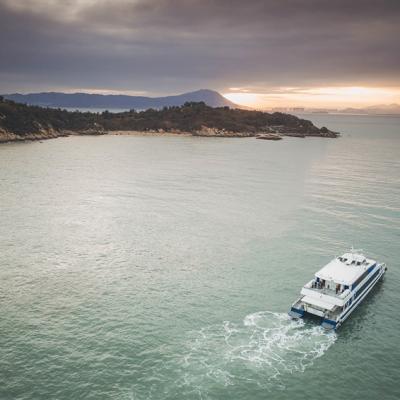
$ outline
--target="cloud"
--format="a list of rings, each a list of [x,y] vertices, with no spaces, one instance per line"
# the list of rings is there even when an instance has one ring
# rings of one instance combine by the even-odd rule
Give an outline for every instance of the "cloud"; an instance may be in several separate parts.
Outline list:
[[[347,107],[359,107],[371,105],[375,105],[379,103],[388,104],[400,102],[400,87],[386,88],[356,87],[336,87],[298,88],[276,88],[257,93],[253,92],[236,91],[232,90],[224,95],[229,99],[236,103],[258,108],[289,107],[324,107],[340,109]]]
[[[97,89],[150,91],[155,94],[170,93],[204,87],[225,90],[230,87],[251,88],[258,92],[273,87],[295,87],[362,85],[399,86],[400,54],[398,40],[400,36],[400,2],[396,1],[336,0],[283,0],[279,1],[251,0],[245,2],[241,0],[112,0],[72,0],[66,1],[42,0],[0,0],[0,92],[57,89],[81,87]]]

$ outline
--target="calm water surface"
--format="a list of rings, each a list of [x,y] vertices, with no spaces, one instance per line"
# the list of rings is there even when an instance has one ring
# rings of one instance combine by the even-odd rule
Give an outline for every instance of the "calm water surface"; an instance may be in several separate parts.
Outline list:
[[[128,137],[78,137],[0,146],[0,399],[294,399],[400,398],[400,321],[398,317],[400,277],[400,118],[384,117],[312,115],[316,124],[345,132],[340,140],[286,138],[278,143],[252,139]],[[336,334],[325,334],[314,322],[291,322],[285,314],[304,283],[330,258],[346,250],[353,244],[390,266],[386,277]]]

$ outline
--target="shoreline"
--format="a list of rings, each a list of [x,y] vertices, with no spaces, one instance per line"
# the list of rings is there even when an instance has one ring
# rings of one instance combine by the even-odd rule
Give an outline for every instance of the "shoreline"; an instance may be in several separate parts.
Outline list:
[[[127,136],[148,137],[170,137],[183,136],[187,137],[190,136],[194,136],[192,133],[188,132],[180,132],[182,133],[174,132],[168,132],[146,131],[138,131],[128,130],[126,131],[109,131],[104,135],[117,136]]]
[[[0,144],[4,143],[23,142],[40,141],[59,138],[59,137],[82,136],[122,136],[145,137],[194,137],[217,138],[250,138],[275,141],[280,140],[286,137],[291,137],[304,138],[308,137],[335,138],[339,136],[330,136],[322,134],[304,134],[292,132],[293,133],[265,132],[256,133],[221,131],[212,129],[208,129],[203,131],[189,132],[184,132],[148,131],[122,130],[110,131],[97,131],[93,130],[79,131],[57,131],[53,130],[45,131],[41,131],[37,133],[25,135],[21,135],[1,130],[0,131]]]
[[[224,108],[212,108],[202,102],[194,103],[186,103],[182,106],[136,112],[135,111],[117,114],[105,113],[99,114],[89,113],[69,112],[64,110],[36,107],[5,100],[0,97],[0,142],[9,142],[43,140],[64,136],[91,136],[100,135],[150,137],[160,137],[193,136],[204,137],[237,138],[252,137],[265,140],[280,140],[287,136],[304,138],[309,136],[335,138],[341,134],[334,132],[325,127],[318,128],[311,121],[301,119],[293,115],[278,113],[271,114],[261,112]]]

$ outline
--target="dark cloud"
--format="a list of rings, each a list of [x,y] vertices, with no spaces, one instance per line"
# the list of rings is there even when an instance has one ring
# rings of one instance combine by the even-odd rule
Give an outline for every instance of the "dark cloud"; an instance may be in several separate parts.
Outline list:
[[[399,66],[400,62],[400,18],[400,1],[389,1],[261,0],[138,0],[134,1],[120,0],[73,0],[56,2],[49,0],[0,0],[0,92],[79,88],[149,91],[153,93],[169,93],[207,87],[223,90],[232,86],[247,86],[260,89],[264,87],[362,84],[400,86]]]

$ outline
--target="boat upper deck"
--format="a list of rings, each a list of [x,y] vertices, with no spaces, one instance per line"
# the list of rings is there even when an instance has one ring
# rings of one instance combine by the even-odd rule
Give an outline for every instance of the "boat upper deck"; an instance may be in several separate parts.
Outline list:
[[[339,299],[342,299],[346,298],[349,293],[350,295],[350,289],[338,291],[334,289],[332,289],[328,287],[317,287],[313,286],[313,281],[309,281],[304,287],[304,288],[308,289],[317,294],[335,297]]]
[[[350,289],[341,288],[338,290],[325,286],[326,287],[317,286],[315,280],[311,280],[311,281],[304,285],[300,293],[305,296],[309,299],[313,299],[313,302],[320,300],[328,304],[333,304],[339,306],[343,306],[347,300],[351,297],[352,293]],[[327,306],[325,308],[329,308]]]
[[[361,254],[354,252],[350,253],[347,253],[340,257],[335,258],[316,273],[315,276],[321,280],[330,281],[340,284],[350,286],[360,278],[368,269],[376,264],[376,260],[368,259]]]

